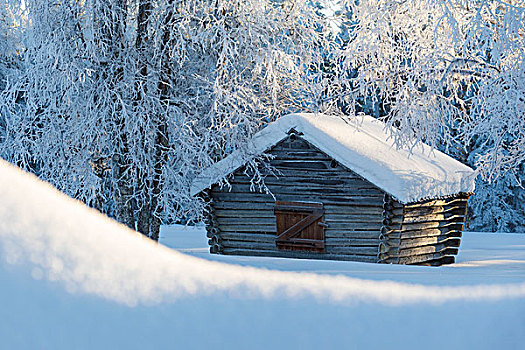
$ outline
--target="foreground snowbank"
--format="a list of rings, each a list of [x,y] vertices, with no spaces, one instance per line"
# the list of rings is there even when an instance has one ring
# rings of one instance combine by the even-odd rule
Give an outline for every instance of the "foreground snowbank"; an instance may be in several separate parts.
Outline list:
[[[2,180],[0,191],[0,239],[7,262],[12,263],[23,262],[33,266],[32,275],[36,278],[45,278],[63,283],[68,290],[98,295],[115,301],[133,305],[141,302],[157,303],[187,294],[211,294],[217,292],[234,292],[238,295],[248,295],[254,297],[280,297],[313,296],[334,301],[364,301],[394,304],[420,302],[424,301],[437,303],[454,300],[492,300],[525,296],[525,283],[500,285],[458,286],[451,287],[414,285],[385,281],[370,281],[338,276],[324,276],[315,274],[273,271],[224,264],[199,259],[178,253],[152,243],[148,240],[75,201],[59,193],[51,187],[3,162],[0,169]]]
[[[320,348],[355,348],[387,346],[392,349],[416,347],[441,348],[444,337],[457,348],[518,348],[525,340],[523,312],[525,308],[525,281],[508,283],[449,286],[436,286],[318,274],[268,270],[264,268],[239,266],[192,257],[155,244],[62,194],[27,174],[0,160],[0,348],[13,349],[129,348],[164,347],[202,348],[211,346],[241,348]],[[352,266],[381,266],[366,264],[348,263]]]

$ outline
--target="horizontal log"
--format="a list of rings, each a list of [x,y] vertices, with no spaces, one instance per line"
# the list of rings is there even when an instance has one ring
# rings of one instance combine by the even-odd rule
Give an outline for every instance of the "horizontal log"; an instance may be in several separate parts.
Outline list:
[[[274,234],[260,234],[256,233],[252,234],[248,233],[236,233],[224,232],[219,235],[222,242],[223,240],[230,241],[238,241],[270,243],[274,244],[277,236]],[[373,246],[377,248],[379,241],[377,238],[364,239],[352,238],[338,238],[326,237],[325,242],[326,246],[367,246],[371,247]]]
[[[451,230],[448,228],[436,228],[434,229],[428,229],[413,231],[402,231],[402,238],[405,239],[424,237],[429,237],[445,235],[449,237],[462,237],[462,231],[456,230]]]
[[[213,195],[214,201],[221,202],[247,202],[258,203],[263,202],[268,203],[272,203],[276,200],[283,201],[307,201],[320,202],[326,205],[331,204],[362,206],[380,206],[379,198],[364,196],[353,196],[321,195],[316,195],[304,193],[292,194],[276,194],[274,198],[271,194],[247,193],[230,193],[214,192]]]
[[[373,255],[350,254],[336,253],[323,253],[303,251],[270,250],[258,249],[253,249],[231,248],[224,247],[221,254],[230,255],[238,255],[261,256],[274,257],[308,259],[320,259],[341,260],[363,262],[377,262],[377,254]]]
[[[222,209],[216,209],[215,215],[219,218],[236,218],[234,217],[241,218],[271,218],[275,220],[275,216],[273,208],[268,207],[268,210],[260,210],[240,209],[236,210]]]
[[[275,243],[277,236],[276,234],[262,233],[242,233],[222,232],[220,235],[221,239],[235,241],[263,242],[270,243]]]
[[[275,225],[276,221],[275,215],[272,217],[234,217],[218,217],[217,220],[219,227],[223,225]]]
[[[301,176],[300,174],[292,175],[279,174],[273,175],[269,175],[263,178],[264,183],[277,185],[285,183],[295,183],[300,185],[323,186],[338,186],[353,185],[355,186],[360,185],[371,188],[377,188],[376,186],[356,175],[343,173],[338,175],[330,174],[323,174],[323,176],[315,175],[312,176],[306,175]],[[248,176],[239,174],[234,176],[229,182],[239,184],[252,184],[252,179]]]
[[[407,224],[403,223],[402,228],[403,232],[410,231],[416,231],[429,229],[442,228],[447,228],[451,230],[455,230],[462,231],[464,225],[463,221],[459,222],[441,222],[434,222],[412,223]]]
[[[344,171],[344,169],[336,164],[327,159],[328,160],[316,160],[294,159],[285,159],[283,160],[274,158],[269,162],[271,166],[280,169],[315,170]],[[336,165],[335,167],[332,165]]]
[[[406,210],[409,210],[417,208],[432,207],[440,207],[454,205],[456,206],[461,205],[465,205],[468,201],[468,196],[463,196],[461,197],[450,198],[444,199],[439,199],[422,202],[409,203],[404,206]]]
[[[350,246],[326,246],[326,253],[341,254],[360,255],[377,256],[378,251],[378,247],[376,246],[369,247],[365,246],[356,246],[358,247]]]
[[[435,253],[440,252],[447,255],[453,255],[457,254],[458,250],[457,248],[448,247],[446,244],[436,244],[432,245],[420,247],[404,249],[399,249],[399,257],[403,257],[417,255]]]
[[[427,237],[408,239],[401,239],[399,245],[400,249],[419,247],[428,245],[443,244],[449,247],[459,247],[460,243],[460,238],[455,237],[451,237],[444,235],[439,235],[441,236]]]
[[[327,188],[309,189],[303,186],[294,185],[290,186],[281,186],[267,185],[267,188],[261,190],[258,188],[250,189],[250,185],[237,185],[235,184],[230,187],[225,186],[223,190],[214,190],[214,196],[228,194],[235,195],[235,197],[248,196],[266,196],[270,198],[281,196],[290,196],[295,198],[308,196],[308,197],[312,196],[321,198],[325,198],[328,200],[336,200],[341,203],[341,199],[355,201],[361,199],[370,200],[374,200],[376,205],[381,205],[382,194],[377,190],[358,187],[354,188]]]
[[[466,205],[454,205],[450,206],[444,206],[422,207],[414,208],[405,210],[404,217],[406,218],[417,217],[436,214],[443,214],[454,213],[458,215],[465,215],[466,209],[467,209]]]
[[[428,222],[461,222],[461,223],[465,221],[465,215],[456,215],[452,214],[433,214],[416,217],[407,217],[403,220],[403,224],[421,223]]]
[[[376,230],[325,230],[325,238],[339,238],[344,239],[348,238],[363,239],[378,239],[380,232]]]
[[[247,202],[227,201],[222,201],[214,200],[213,204],[217,211],[219,209],[237,210],[235,209],[250,210],[271,210],[273,213],[273,208],[275,204],[275,201],[261,202],[255,202],[251,203]]]
[[[221,242],[223,248],[237,248],[250,249],[273,250],[277,250],[277,248],[275,240],[267,242],[261,241],[248,241],[232,240],[228,240],[223,238]]]
[[[356,211],[364,213],[376,213],[380,214],[384,211],[381,206],[373,205],[361,206],[351,202],[341,203],[323,202],[325,210],[325,213],[329,211],[333,213],[339,213],[343,214],[347,212],[350,213],[355,213]],[[251,202],[227,201],[223,201],[215,199],[213,203],[215,209],[232,209],[255,210],[264,210],[273,209],[275,205],[275,201],[273,200],[266,202]],[[297,196],[293,201],[297,201]]]
[[[219,226],[221,232],[252,232],[271,233],[275,233],[276,231],[276,226],[275,221],[274,223],[266,225],[233,225],[235,224],[229,225],[223,224]]]
[[[271,156],[273,160],[317,160],[332,161],[332,158],[322,153],[311,150],[305,149],[299,149],[301,150],[293,149],[284,149],[280,150],[275,150],[265,154],[267,154]]]
[[[382,197],[383,193],[378,189],[361,184],[329,185],[320,185],[302,184],[295,182],[288,182],[285,177],[279,184],[274,184],[267,182],[263,185],[259,185],[230,183],[230,187],[226,185],[220,192],[241,193],[260,193],[264,194],[268,193],[279,194],[293,194],[293,195],[309,193],[317,195],[334,195],[357,196],[363,196]]]
[[[259,236],[263,238],[256,237],[252,240],[247,240],[247,235],[237,236],[229,234],[223,234],[221,237],[221,244],[223,248],[237,248],[250,249],[273,250],[278,250],[275,239],[277,237],[270,237],[263,235]],[[325,245],[326,253],[369,255],[377,255],[378,247],[377,245],[337,245],[329,244],[330,240],[327,240]]]
[[[379,233],[381,228],[381,223],[352,222],[343,222],[327,222],[328,226],[326,227],[325,231],[334,230],[340,231],[344,230],[353,231],[374,231]]]
[[[368,239],[346,238],[337,238],[327,237],[326,236],[325,241],[326,246],[342,246],[340,247],[349,246],[367,246],[372,247],[372,246],[376,247],[376,250],[379,243],[379,239],[375,238],[376,239]]]
[[[275,167],[266,168],[260,169],[260,174],[263,176],[269,176],[286,177],[290,176],[303,177],[310,177],[318,179],[331,178],[355,178],[355,174],[347,169],[342,168],[332,169],[334,168],[326,169],[297,169],[281,167],[277,168]],[[238,173],[239,175],[242,173]]]
[[[382,208],[379,206],[362,206],[350,204],[330,204],[324,203],[325,215],[377,215],[378,217],[382,215]]]
[[[398,258],[398,264],[416,265],[439,266],[443,264],[449,264],[454,262],[454,258],[453,256],[440,253],[433,253],[429,254],[425,254],[405,257]]]

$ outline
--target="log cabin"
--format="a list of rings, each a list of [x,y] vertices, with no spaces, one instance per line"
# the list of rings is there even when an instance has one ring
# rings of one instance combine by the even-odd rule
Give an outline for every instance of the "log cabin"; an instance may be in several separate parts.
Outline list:
[[[472,169],[441,152],[419,142],[409,149],[395,147],[395,131],[390,131],[382,122],[368,116],[359,116],[349,119],[319,114],[291,114],[269,124],[249,140],[248,144],[202,172],[192,183],[191,195],[202,195],[209,201],[206,226],[211,253],[220,254],[344,260],[364,262],[429,265],[434,266],[453,263],[459,248],[466,216],[468,199],[474,190],[474,173]],[[254,160],[264,158],[263,167],[254,167]]]

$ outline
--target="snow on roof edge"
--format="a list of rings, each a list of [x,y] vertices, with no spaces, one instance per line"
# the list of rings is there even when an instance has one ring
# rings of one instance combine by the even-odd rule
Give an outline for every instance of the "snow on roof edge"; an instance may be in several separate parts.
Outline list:
[[[394,143],[391,133],[387,132],[385,124],[377,119],[367,116],[360,116],[349,122],[343,120],[339,117],[328,116],[321,114],[289,114],[265,127],[249,140],[245,151],[237,150],[219,162],[204,170],[194,181],[191,188],[191,194],[195,195],[223,179],[237,169],[275,145],[288,136],[288,132],[292,129],[302,133],[302,138],[346,167],[392,196],[402,203],[409,203],[429,199],[445,198],[463,193],[473,193],[475,174],[472,169],[447,155],[422,143],[417,144],[411,151],[397,148]]]

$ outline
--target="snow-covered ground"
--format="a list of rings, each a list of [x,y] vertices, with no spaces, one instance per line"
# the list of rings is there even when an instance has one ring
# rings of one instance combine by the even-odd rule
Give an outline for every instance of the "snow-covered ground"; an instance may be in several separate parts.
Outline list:
[[[202,228],[165,227],[162,231],[162,243],[175,249],[155,244],[77,202],[66,197],[34,177],[0,161],[0,349],[31,349],[210,348],[343,348],[347,349],[388,348],[521,349],[525,343],[525,235],[465,234],[457,264],[439,268],[366,264],[362,263],[220,256],[207,254],[206,239]]]

